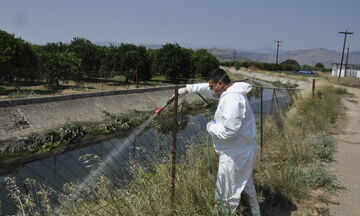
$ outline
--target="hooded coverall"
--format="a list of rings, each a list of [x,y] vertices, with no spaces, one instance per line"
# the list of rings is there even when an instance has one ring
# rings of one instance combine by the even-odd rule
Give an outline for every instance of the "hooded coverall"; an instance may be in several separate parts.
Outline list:
[[[256,197],[256,193],[252,178],[252,172],[255,164],[257,151],[256,134],[256,123],[253,111],[246,95],[252,88],[250,84],[242,82],[234,83],[220,95],[218,106],[214,116],[214,120],[207,126],[207,130],[212,136],[215,149],[219,156],[219,165],[216,184],[220,193],[220,198],[229,205],[233,214],[239,204],[242,192],[244,189],[249,198],[251,209],[253,215],[260,215],[259,206]],[[211,95],[211,90],[207,82],[199,84],[194,84],[186,85],[188,92],[192,93],[196,92]]]

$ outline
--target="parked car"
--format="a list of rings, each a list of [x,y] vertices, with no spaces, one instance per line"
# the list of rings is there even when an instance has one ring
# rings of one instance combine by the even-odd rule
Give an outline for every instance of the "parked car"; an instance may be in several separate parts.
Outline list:
[[[316,71],[310,70],[300,70],[299,69],[298,74],[311,75],[316,75],[315,72]]]

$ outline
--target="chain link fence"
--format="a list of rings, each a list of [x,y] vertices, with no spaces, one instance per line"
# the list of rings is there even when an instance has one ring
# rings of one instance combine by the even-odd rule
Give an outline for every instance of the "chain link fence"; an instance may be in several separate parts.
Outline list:
[[[139,176],[150,175],[158,169],[160,164],[170,164],[171,145],[174,139],[171,132],[172,122],[172,114],[168,113],[166,117],[161,119],[157,116],[151,116],[146,122],[134,129],[128,136],[116,138],[103,142],[90,145],[23,164],[11,172],[0,176],[0,215],[69,215],[74,214],[74,206],[88,203],[85,208],[77,208],[82,215],[123,215],[121,207],[126,205],[119,205],[122,201],[123,197],[111,192],[116,190],[131,187],[131,183],[137,180]],[[200,110],[190,113],[179,113],[178,123],[176,161],[188,160],[186,152],[194,145],[202,145],[205,141],[206,125],[211,118],[214,109],[209,111]],[[258,121],[272,115],[281,115],[281,110],[288,108],[294,99],[300,95],[295,89],[254,86],[255,93],[248,96]],[[103,186],[110,187],[110,195],[111,202],[103,202],[102,192]],[[140,196],[136,198],[145,203],[149,202],[148,197]],[[168,191],[170,200],[171,189],[166,187],[162,189]],[[128,194],[128,196],[136,196],[136,194]],[[159,184],[155,180],[153,184]]]

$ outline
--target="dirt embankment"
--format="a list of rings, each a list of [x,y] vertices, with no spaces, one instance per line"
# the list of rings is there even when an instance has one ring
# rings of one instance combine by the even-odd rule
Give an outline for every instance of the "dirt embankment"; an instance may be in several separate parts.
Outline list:
[[[113,94],[103,95],[94,95],[86,94],[82,97],[73,95],[47,98],[38,98],[19,100],[0,101],[0,151],[12,143],[11,141],[24,139],[31,134],[58,128],[75,123],[96,122],[104,120],[106,113],[117,115],[127,115],[134,111],[152,111],[163,105],[174,92],[173,87],[161,87],[153,89],[140,90],[134,90],[125,93],[120,91]],[[185,99],[191,102],[201,100],[196,94]]]

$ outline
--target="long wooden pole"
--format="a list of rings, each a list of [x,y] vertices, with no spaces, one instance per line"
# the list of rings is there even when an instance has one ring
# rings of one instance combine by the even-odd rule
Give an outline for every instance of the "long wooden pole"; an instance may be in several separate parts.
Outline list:
[[[172,215],[174,212],[174,208],[175,194],[175,190],[176,170],[176,156],[177,134],[178,126],[177,128],[178,122],[177,118],[178,102],[178,86],[175,86],[174,108],[173,125],[173,129],[172,133],[173,137],[172,152],[172,168],[171,191],[171,203]]]

